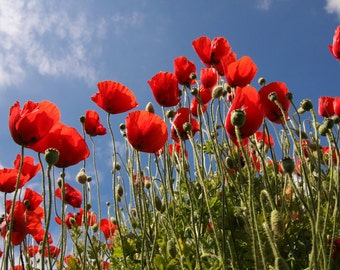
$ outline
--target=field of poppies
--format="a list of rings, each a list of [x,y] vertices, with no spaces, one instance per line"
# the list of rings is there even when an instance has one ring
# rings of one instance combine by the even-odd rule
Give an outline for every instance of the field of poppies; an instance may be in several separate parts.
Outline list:
[[[0,169],[0,191],[4,193],[3,214],[0,221],[0,232],[3,239],[1,250],[1,269],[284,269],[339,269],[340,265],[340,155],[339,151],[340,123],[340,97],[321,96],[316,107],[309,98],[297,102],[284,82],[266,82],[265,77],[253,82],[257,72],[257,66],[249,56],[237,56],[226,39],[222,37],[210,38],[203,36],[193,40],[192,45],[200,60],[202,68],[184,56],[174,59],[174,72],[158,72],[147,82],[155,100],[142,109],[135,110],[138,105],[133,91],[120,82],[106,80],[98,83],[98,91],[90,99],[97,104],[101,113],[107,113],[106,125],[97,111],[89,110],[80,118],[82,131],[61,122],[59,108],[50,101],[28,101],[22,105],[18,102],[11,106],[9,116],[9,131],[13,139],[21,148],[12,167]],[[101,202],[100,176],[97,169],[94,136],[105,136],[112,144],[111,191],[113,201]],[[340,26],[336,29],[330,51],[336,59],[340,61]],[[74,166],[80,168],[74,182],[65,178],[69,168]],[[126,113],[126,121],[118,127],[112,125],[112,117]],[[116,146],[117,137],[125,140],[125,153],[121,155]],[[26,185],[31,180],[41,181],[41,190],[33,190]],[[35,157],[27,155],[25,149],[30,149],[37,153]],[[88,175],[88,166],[93,167],[94,175]],[[51,231],[51,227],[59,229],[57,234]]]

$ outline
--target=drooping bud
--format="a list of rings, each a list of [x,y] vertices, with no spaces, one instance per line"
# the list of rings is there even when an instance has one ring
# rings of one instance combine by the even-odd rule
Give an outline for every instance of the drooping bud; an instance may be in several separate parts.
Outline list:
[[[245,110],[240,109],[236,109],[231,112],[231,124],[236,127],[241,127],[245,124],[246,120],[246,115],[244,111]]]
[[[272,92],[268,95],[268,99],[273,102],[278,100],[278,96],[276,92]]]
[[[86,118],[83,114],[82,117],[81,115],[79,119],[82,124],[84,124],[86,120]]]
[[[97,223],[93,225],[92,228],[93,232],[96,233],[97,232],[99,228]]]
[[[85,168],[81,168],[77,175],[76,176],[76,181],[81,184],[85,184],[87,181],[87,176],[85,172]]]
[[[197,77],[196,73],[192,72],[189,77],[191,80],[196,80],[197,78]]]
[[[155,195],[154,200],[155,208],[159,211],[163,210],[162,209],[162,202],[159,197]]]
[[[318,127],[318,132],[319,130],[320,135],[325,136],[329,133],[329,129],[328,129],[327,125],[325,125],[324,123]]]
[[[116,191],[119,196],[122,197],[123,195],[123,191],[124,193],[123,188],[121,184],[118,184],[116,187]]]
[[[125,124],[123,123],[122,122],[119,126],[120,130],[125,130],[126,128]]]
[[[289,91],[286,95],[286,97],[289,101],[293,100],[293,94],[290,92]]]
[[[190,122],[187,122],[183,124],[183,130],[188,133],[190,133],[192,131],[192,127]]]
[[[323,125],[325,125],[328,129],[332,129],[334,125],[334,122],[332,118],[326,118],[324,121]]]
[[[195,87],[193,87],[193,89],[192,87],[190,91],[193,96],[197,96],[198,92],[199,92],[197,88]]]
[[[304,111],[311,111],[309,110],[313,109],[313,104],[311,100],[309,99],[305,99],[301,101],[300,106]]]
[[[151,113],[155,113],[154,107],[152,103],[150,101],[146,106],[145,110]]]
[[[258,80],[258,84],[259,84],[263,86],[266,84],[266,79],[264,77],[260,77]]]
[[[217,85],[217,87],[216,85],[212,91],[212,98],[217,99],[221,97],[223,93],[223,87],[219,85]]]
[[[54,165],[58,162],[59,158],[59,151],[57,149],[53,148],[49,148],[45,150],[45,160],[50,166]]]
[[[170,119],[174,118],[175,114],[176,113],[172,110],[168,110],[166,113],[166,117],[168,118],[172,118]]]
[[[30,205],[30,201],[28,200],[24,200],[24,204],[27,210],[28,208],[29,210]]]
[[[294,171],[295,167],[295,163],[293,159],[289,157],[286,157],[281,160],[283,161],[281,161],[284,172],[289,173],[287,174],[292,174]]]

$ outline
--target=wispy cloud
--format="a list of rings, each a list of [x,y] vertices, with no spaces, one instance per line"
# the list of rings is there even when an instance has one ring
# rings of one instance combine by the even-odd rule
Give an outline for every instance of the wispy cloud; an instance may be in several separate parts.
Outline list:
[[[111,18],[112,23],[115,31],[115,34],[119,35],[124,32],[127,28],[135,27],[141,25],[143,21],[143,17],[142,14],[135,11],[132,12],[128,14],[123,14],[118,12],[113,14]]]
[[[0,0],[0,86],[9,86],[17,83],[24,79],[26,74],[26,70],[33,70],[45,75],[58,76],[71,76],[91,81],[95,75],[95,69],[91,64],[91,60],[100,49],[95,46],[100,46],[97,40],[104,37],[106,31],[104,19],[94,19],[89,17],[86,13],[81,11],[75,12],[66,8],[60,4],[53,5],[48,2],[33,0],[29,1],[15,0]]]
[[[272,0],[259,0],[258,4],[258,8],[264,10],[269,10],[271,6],[272,2]]]
[[[335,13],[338,17],[340,20],[340,0],[326,0],[326,7],[325,7],[327,12],[331,13]]]

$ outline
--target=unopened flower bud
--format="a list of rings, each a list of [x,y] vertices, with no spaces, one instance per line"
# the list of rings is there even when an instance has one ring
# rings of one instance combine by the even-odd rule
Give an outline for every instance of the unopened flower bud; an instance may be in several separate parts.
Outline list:
[[[295,163],[293,159],[289,157],[286,157],[281,160],[283,161],[281,161],[284,172],[289,173],[287,174],[292,174],[294,171],[295,167]]]
[[[59,151],[56,149],[52,148],[48,148],[47,150],[46,148],[45,155],[45,159],[49,166],[50,165],[54,165],[58,162],[59,158]]]
[[[190,133],[192,129],[191,123],[187,122],[183,124],[183,130],[188,133]]]
[[[192,87],[190,91],[193,96],[196,96],[198,93],[199,92],[197,88],[195,87],[193,87],[193,89]]]
[[[97,223],[93,225],[92,228],[93,232],[96,233],[97,232],[99,228]]]
[[[328,129],[332,129],[334,125],[334,122],[332,118],[326,118],[324,121],[323,125],[325,125]]]
[[[235,169],[234,168],[234,164],[233,159],[229,156],[227,156],[225,160],[226,165],[229,170]]]
[[[301,101],[300,106],[304,111],[311,111],[309,110],[313,109],[313,104],[311,100],[309,99],[305,99]]]
[[[29,210],[30,205],[30,201],[26,199],[25,201],[24,199],[24,204],[27,210],[28,208]]]
[[[286,98],[291,101],[292,99],[293,101],[293,94],[290,92],[289,91],[286,95]]]
[[[273,231],[276,236],[282,236],[284,232],[284,225],[280,214],[278,210],[274,209],[275,210],[272,210],[270,218],[271,226],[272,231]]]
[[[151,187],[151,182],[149,181],[145,181],[145,188],[148,189]]]
[[[122,122],[119,126],[120,130],[125,130],[126,128],[125,124],[123,123]]]
[[[77,225],[77,223],[74,217],[70,217],[69,220],[70,224],[74,227],[78,226]]]
[[[159,197],[155,195],[154,201],[155,207],[158,211],[161,211],[162,209],[162,203]]]
[[[152,103],[150,101],[146,106],[145,110],[151,113],[155,113],[154,107]]]
[[[111,222],[115,225],[118,225],[116,218],[112,217],[110,218]]]
[[[131,210],[131,215],[135,217],[137,216],[137,212],[135,208],[134,208],[132,209]]]
[[[330,118],[334,121],[334,124],[339,124],[340,122],[340,117],[336,115],[334,115]]]
[[[236,109],[231,112],[231,124],[236,127],[241,127],[245,124],[246,120],[246,115],[244,111],[245,110],[240,109]]]
[[[327,126],[328,125],[323,124],[318,127],[318,132],[319,130],[320,135],[325,136],[328,134],[329,130]]]
[[[268,95],[268,99],[273,102],[278,100],[278,96],[276,92],[272,92]]]
[[[218,85],[214,87],[212,91],[212,98],[217,99],[221,97],[223,92],[223,87],[220,85]]]
[[[263,86],[266,84],[266,79],[264,77],[260,77],[258,80],[258,84],[259,84]]]
[[[63,180],[60,176],[57,180],[58,187],[61,188],[62,188],[63,184]]]
[[[82,117],[81,115],[79,119],[82,124],[84,124],[86,120],[86,118],[83,114]]]
[[[123,191],[124,193],[123,188],[121,184],[118,184],[116,187],[116,191],[119,196],[122,197],[123,195]]]
[[[86,210],[89,211],[92,207],[93,206],[89,203],[87,203],[86,206]]]
[[[106,203],[107,208],[108,207],[110,206],[110,202],[108,200]]]
[[[196,73],[192,72],[189,76],[190,79],[192,80],[196,80],[197,78],[197,77]]]
[[[119,171],[121,169],[121,165],[119,163],[115,162],[114,167],[115,170]]]
[[[166,117],[169,118],[173,118],[175,116],[175,112],[172,110],[168,110],[166,113]]]
[[[87,182],[91,182],[92,181],[92,177],[91,176],[87,176]]]
[[[87,176],[85,172],[85,169],[84,168],[80,169],[80,170],[76,176],[76,181],[81,184],[85,184],[87,181]]]

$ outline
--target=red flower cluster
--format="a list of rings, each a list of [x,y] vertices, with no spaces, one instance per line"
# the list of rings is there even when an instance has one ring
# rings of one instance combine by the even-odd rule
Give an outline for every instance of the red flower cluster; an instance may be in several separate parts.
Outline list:
[[[106,240],[109,240],[113,238],[116,230],[118,229],[118,226],[111,221],[111,220],[104,218],[100,220],[100,229],[102,233],[103,233]]]
[[[190,85],[195,83],[195,80],[192,79],[193,74],[196,74],[196,67],[194,63],[186,58],[185,56],[180,56],[174,60],[174,72],[179,84],[190,86]]]
[[[186,140],[189,138],[188,135],[188,131],[184,129],[184,124],[190,123],[189,124],[191,125],[189,133],[190,132],[191,132],[193,137],[200,129],[200,126],[196,119],[194,119],[191,115],[190,110],[191,109],[187,108],[182,107],[184,108],[179,108],[176,113],[173,120],[173,125],[171,128],[171,138],[177,142],[181,139],[182,140]]]
[[[70,205],[75,208],[80,208],[82,203],[82,193],[78,190],[67,183],[65,183],[64,199],[65,203]],[[61,188],[57,188],[55,191],[55,196],[60,199],[62,199],[62,190]]]

